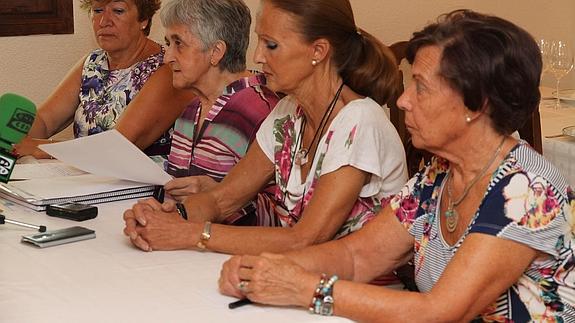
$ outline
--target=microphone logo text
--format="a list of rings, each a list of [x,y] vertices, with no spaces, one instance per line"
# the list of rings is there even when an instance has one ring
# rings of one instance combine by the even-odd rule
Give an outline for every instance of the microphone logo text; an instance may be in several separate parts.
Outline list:
[[[19,132],[26,134],[30,129],[34,121],[35,115],[27,111],[22,109],[16,108],[7,125],[9,127]]]

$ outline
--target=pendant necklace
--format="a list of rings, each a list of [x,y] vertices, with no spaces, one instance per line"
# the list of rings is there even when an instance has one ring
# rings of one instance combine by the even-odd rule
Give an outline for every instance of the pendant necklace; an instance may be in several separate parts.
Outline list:
[[[333,98],[321,119],[318,127],[318,131],[315,133],[309,146],[310,150],[314,145],[315,139],[320,139],[326,125],[333,111],[343,87],[344,83],[342,82]],[[306,164],[308,160],[309,149],[303,147],[303,138],[305,130],[306,123],[305,114],[302,121],[299,137],[297,141],[296,148],[299,143],[301,138],[301,146],[296,154],[295,159],[296,164],[300,166],[300,167]]]
[[[444,213],[446,221],[446,227],[449,233],[453,233],[457,227],[459,218],[458,212],[455,209],[459,204],[463,202],[470,190],[477,182],[486,172],[495,160],[500,152],[506,137],[504,135],[501,141],[493,155],[489,161],[464,189],[463,193],[457,200],[453,201],[452,198],[452,188],[450,179],[451,171],[448,172],[446,178],[447,183],[448,203],[448,208]]]

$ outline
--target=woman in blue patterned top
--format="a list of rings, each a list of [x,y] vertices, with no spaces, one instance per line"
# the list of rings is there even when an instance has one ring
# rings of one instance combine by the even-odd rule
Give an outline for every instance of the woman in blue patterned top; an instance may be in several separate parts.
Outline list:
[[[235,256],[224,265],[219,285],[223,293],[266,304],[306,306],[313,313],[344,316],[358,321],[423,322],[455,322],[476,320],[502,322],[563,322],[575,320],[575,267],[573,219],[575,204],[573,192],[557,169],[524,142],[515,139],[510,135],[521,126],[538,106],[541,57],[535,41],[526,31],[500,18],[463,10],[453,12],[414,35],[408,47],[407,57],[412,65],[413,80],[398,101],[398,106],[405,110],[405,120],[416,147],[425,149],[435,154],[431,162],[408,182],[404,188],[378,216],[359,231],[345,238],[285,255]],[[385,289],[364,284],[379,275],[389,272],[411,260],[415,263],[415,281],[420,293]]]
[[[153,15],[160,8],[160,0],[124,0],[120,1],[100,0],[82,0],[82,6],[89,10],[96,41],[100,47],[89,54],[76,64],[48,99],[39,107],[37,115],[28,137],[15,147],[15,152],[20,155],[32,155],[37,158],[48,158],[48,155],[37,148],[38,144],[45,143],[49,140],[35,138],[48,138],[62,130],[73,122],[75,137],[87,136],[115,128],[136,145],[150,155],[168,154],[170,145],[170,128],[185,106],[192,98],[193,94],[173,89],[169,67],[163,65],[164,48],[148,38]]]

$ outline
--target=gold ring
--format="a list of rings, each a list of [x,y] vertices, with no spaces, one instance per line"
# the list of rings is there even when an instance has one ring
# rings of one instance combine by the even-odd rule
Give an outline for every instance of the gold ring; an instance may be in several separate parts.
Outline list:
[[[240,291],[245,292],[249,283],[248,281],[242,280],[238,283],[237,287]]]

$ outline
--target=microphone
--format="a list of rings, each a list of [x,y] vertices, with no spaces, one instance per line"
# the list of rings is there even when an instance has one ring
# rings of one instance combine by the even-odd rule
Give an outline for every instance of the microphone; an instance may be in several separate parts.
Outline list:
[[[36,114],[36,107],[33,102],[21,96],[9,93],[0,96],[0,182],[7,183],[14,168],[17,157],[11,153],[13,144],[18,143],[25,137],[31,128]]]

